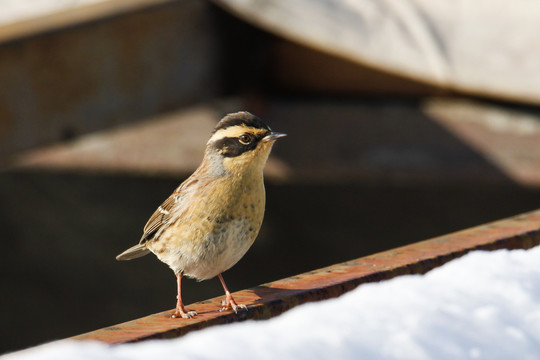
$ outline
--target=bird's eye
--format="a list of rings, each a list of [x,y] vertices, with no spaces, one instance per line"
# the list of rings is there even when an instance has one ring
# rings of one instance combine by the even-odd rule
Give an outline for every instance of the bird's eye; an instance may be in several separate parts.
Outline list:
[[[243,134],[238,138],[239,140],[239,142],[245,145],[249,144],[253,139],[252,135],[248,134]]]

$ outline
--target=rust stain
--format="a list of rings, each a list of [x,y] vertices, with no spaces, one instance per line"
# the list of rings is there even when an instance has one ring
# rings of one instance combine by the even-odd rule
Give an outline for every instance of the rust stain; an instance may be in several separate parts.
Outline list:
[[[406,274],[421,274],[474,250],[484,250],[530,248],[540,244],[540,209],[532,212],[398,248],[269,283],[235,293],[234,297],[238,302],[248,305],[249,311],[236,314],[229,312],[219,312],[221,298],[215,298],[187,306],[197,311],[199,316],[193,319],[170,319],[173,310],[163,312],[117,325],[73,337],[77,340],[97,340],[112,344],[139,341],[147,339],[179,337],[191,331],[214,325],[250,319],[267,319],[280,314],[299,304],[336,297],[355,288],[362,283],[380,281]]]

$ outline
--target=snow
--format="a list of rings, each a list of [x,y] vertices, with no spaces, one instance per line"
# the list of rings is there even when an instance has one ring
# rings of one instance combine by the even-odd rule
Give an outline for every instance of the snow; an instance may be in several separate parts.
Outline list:
[[[89,359],[268,359],[458,359],[540,359],[540,247],[529,250],[501,250],[493,252],[474,252],[423,275],[409,275],[378,283],[365,284],[338,298],[299,306],[280,316],[266,321],[250,321],[214,327],[191,333],[182,338],[169,340],[155,340],[135,344],[109,345],[93,342],[58,341],[4,356],[1,360]]]
[[[77,7],[110,0],[23,0],[0,0],[0,26],[45,15],[51,14],[55,12],[66,10]]]

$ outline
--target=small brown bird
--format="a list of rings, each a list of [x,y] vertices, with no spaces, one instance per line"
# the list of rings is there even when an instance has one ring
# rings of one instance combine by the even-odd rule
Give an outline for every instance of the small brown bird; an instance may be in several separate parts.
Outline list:
[[[116,260],[131,260],[152,252],[172,269],[176,275],[178,292],[176,310],[172,317],[192,318],[197,315],[195,311],[187,311],[184,307],[181,295],[181,281],[183,276],[204,280],[218,276],[225,291],[226,297],[221,310],[247,308],[236,303],[226,285],[221,274],[237,263],[252,245],[262,224],[265,206],[265,192],[263,180],[263,169],[275,140],[286,135],[274,132],[259,118],[247,112],[237,112],[226,116],[217,124],[207,144],[203,161],[196,171],[177,188],[156,210],[145,225],[139,244],[118,255]]]

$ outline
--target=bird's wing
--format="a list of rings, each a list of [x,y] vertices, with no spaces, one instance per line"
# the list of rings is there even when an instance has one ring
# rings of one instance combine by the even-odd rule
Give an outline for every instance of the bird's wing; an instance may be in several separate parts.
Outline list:
[[[178,200],[179,196],[175,193],[174,193],[164,201],[155,211],[149,219],[144,227],[142,236],[140,242],[141,245],[153,237],[158,230],[169,223],[172,217],[173,208]]]
[[[144,227],[142,236],[140,240],[140,244],[143,244],[154,237],[159,230],[170,225],[172,222],[176,221],[175,217],[178,218],[178,211],[175,211],[175,207],[178,207],[189,192],[197,180],[190,177],[177,188],[155,211],[149,219]]]

